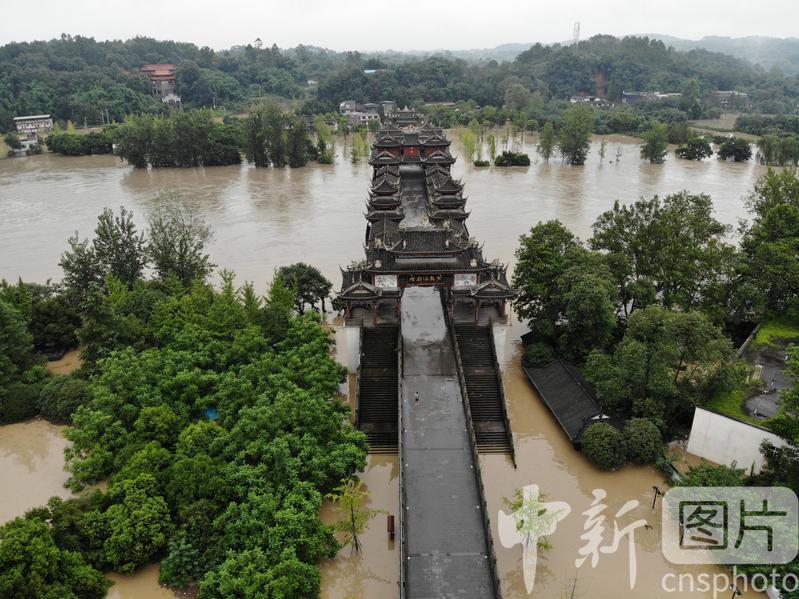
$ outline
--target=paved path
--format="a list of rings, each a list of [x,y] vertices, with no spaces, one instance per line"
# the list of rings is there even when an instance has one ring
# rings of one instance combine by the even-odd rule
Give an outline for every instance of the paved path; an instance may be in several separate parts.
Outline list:
[[[453,350],[447,332],[439,291],[433,288],[405,288],[402,303],[403,373],[402,396],[404,461],[402,465],[406,500],[403,511],[407,537],[407,557],[404,561],[408,599],[489,598],[494,596],[480,501]],[[421,399],[417,405],[414,401],[416,391]]]
[[[401,175],[400,194],[404,216],[402,223],[407,227],[418,227],[428,225],[426,210],[427,199],[424,172],[421,166],[402,166],[400,171]]]

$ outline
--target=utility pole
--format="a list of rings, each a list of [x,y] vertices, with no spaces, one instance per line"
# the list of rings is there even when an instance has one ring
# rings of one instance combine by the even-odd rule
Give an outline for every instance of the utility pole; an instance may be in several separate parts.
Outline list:
[[[575,48],[576,49],[579,43],[580,31],[580,22],[578,21],[574,23],[573,34],[573,44]]]

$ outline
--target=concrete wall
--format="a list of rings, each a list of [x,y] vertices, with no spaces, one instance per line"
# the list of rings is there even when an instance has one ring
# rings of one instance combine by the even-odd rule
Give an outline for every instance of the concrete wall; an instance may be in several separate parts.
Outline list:
[[[497,356],[497,363],[502,367],[506,357],[506,345],[509,326],[505,324],[493,323],[492,328],[493,338]]]
[[[753,464],[756,474],[763,466],[764,460],[759,450],[760,445],[764,439],[779,447],[784,444],[781,438],[766,430],[708,410],[696,408],[687,448],[687,452],[721,465],[730,466],[734,461],[737,467],[749,471]]]
[[[342,326],[336,328],[335,332],[336,336],[336,358],[339,363],[346,367],[349,373],[354,373],[358,370],[360,359],[360,333],[361,327],[357,326]]]

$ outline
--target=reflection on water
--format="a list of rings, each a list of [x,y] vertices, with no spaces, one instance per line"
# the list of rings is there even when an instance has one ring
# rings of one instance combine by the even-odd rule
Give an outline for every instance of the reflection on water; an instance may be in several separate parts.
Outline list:
[[[345,159],[345,149],[338,144],[336,165],[313,164],[301,169],[257,169],[248,165],[210,168],[136,170],[112,156],[67,157],[50,154],[0,161],[0,278],[40,281],[61,276],[57,263],[68,237],[78,229],[84,237],[94,229],[96,217],[103,207],[129,206],[142,224],[160,190],[174,190],[203,213],[217,235],[210,251],[215,264],[235,269],[242,280],[253,280],[261,290],[275,267],[300,260],[315,264],[337,284],[339,265],[346,265],[360,252],[365,224],[362,217],[370,168],[364,160],[355,166]],[[585,167],[571,167],[554,158],[548,165],[535,157],[535,139],[527,136],[523,148],[535,161],[529,168],[477,168],[458,160],[453,173],[464,180],[469,198],[470,232],[486,246],[487,254],[510,264],[519,236],[539,220],[560,219],[581,238],[589,237],[591,222],[617,199],[628,203],[642,196],[663,195],[684,189],[711,194],[719,220],[733,225],[746,214],[742,199],[765,168],[752,162],[735,164],[711,159],[700,162],[678,160],[670,153],[664,165],[652,165],[639,159],[639,145],[631,138],[609,135],[605,161],[599,164],[597,137]],[[456,155],[460,148],[456,140],[452,149]],[[622,158],[616,162],[617,148]]]
[[[43,420],[38,419],[25,422],[0,426],[0,524],[22,515],[31,508],[45,504],[51,496],[68,497],[72,494],[63,486],[69,475],[63,470],[64,462],[63,452],[68,443],[61,433],[63,427],[51,424]]]

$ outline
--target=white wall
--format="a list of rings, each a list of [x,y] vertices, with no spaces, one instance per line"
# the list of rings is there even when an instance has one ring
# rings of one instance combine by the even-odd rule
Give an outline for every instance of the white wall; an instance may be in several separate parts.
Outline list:
[[[721,465],[729,466],[735,461],[737,467],[745,469],[748,473],[754,463],[754,473],[759,473],[765,461],[759,450],[762,441],[767,440],[777,446],[784,445],[784,441],[776,435],[758,427],[698,407],[695,412],[691,431],[687,447],[687,452]]]
[[[497,323],[492,324],[492,330],[497,357],[497,362],[502,369],[505,358],[506,341],[509,328],[509,325]]]
[[[338,362],[347,368],[349,373],[354,373],[358,370],[360,359],[360,326],[342,326],[336,328],[335,332],[336,336],[336,358]]]

